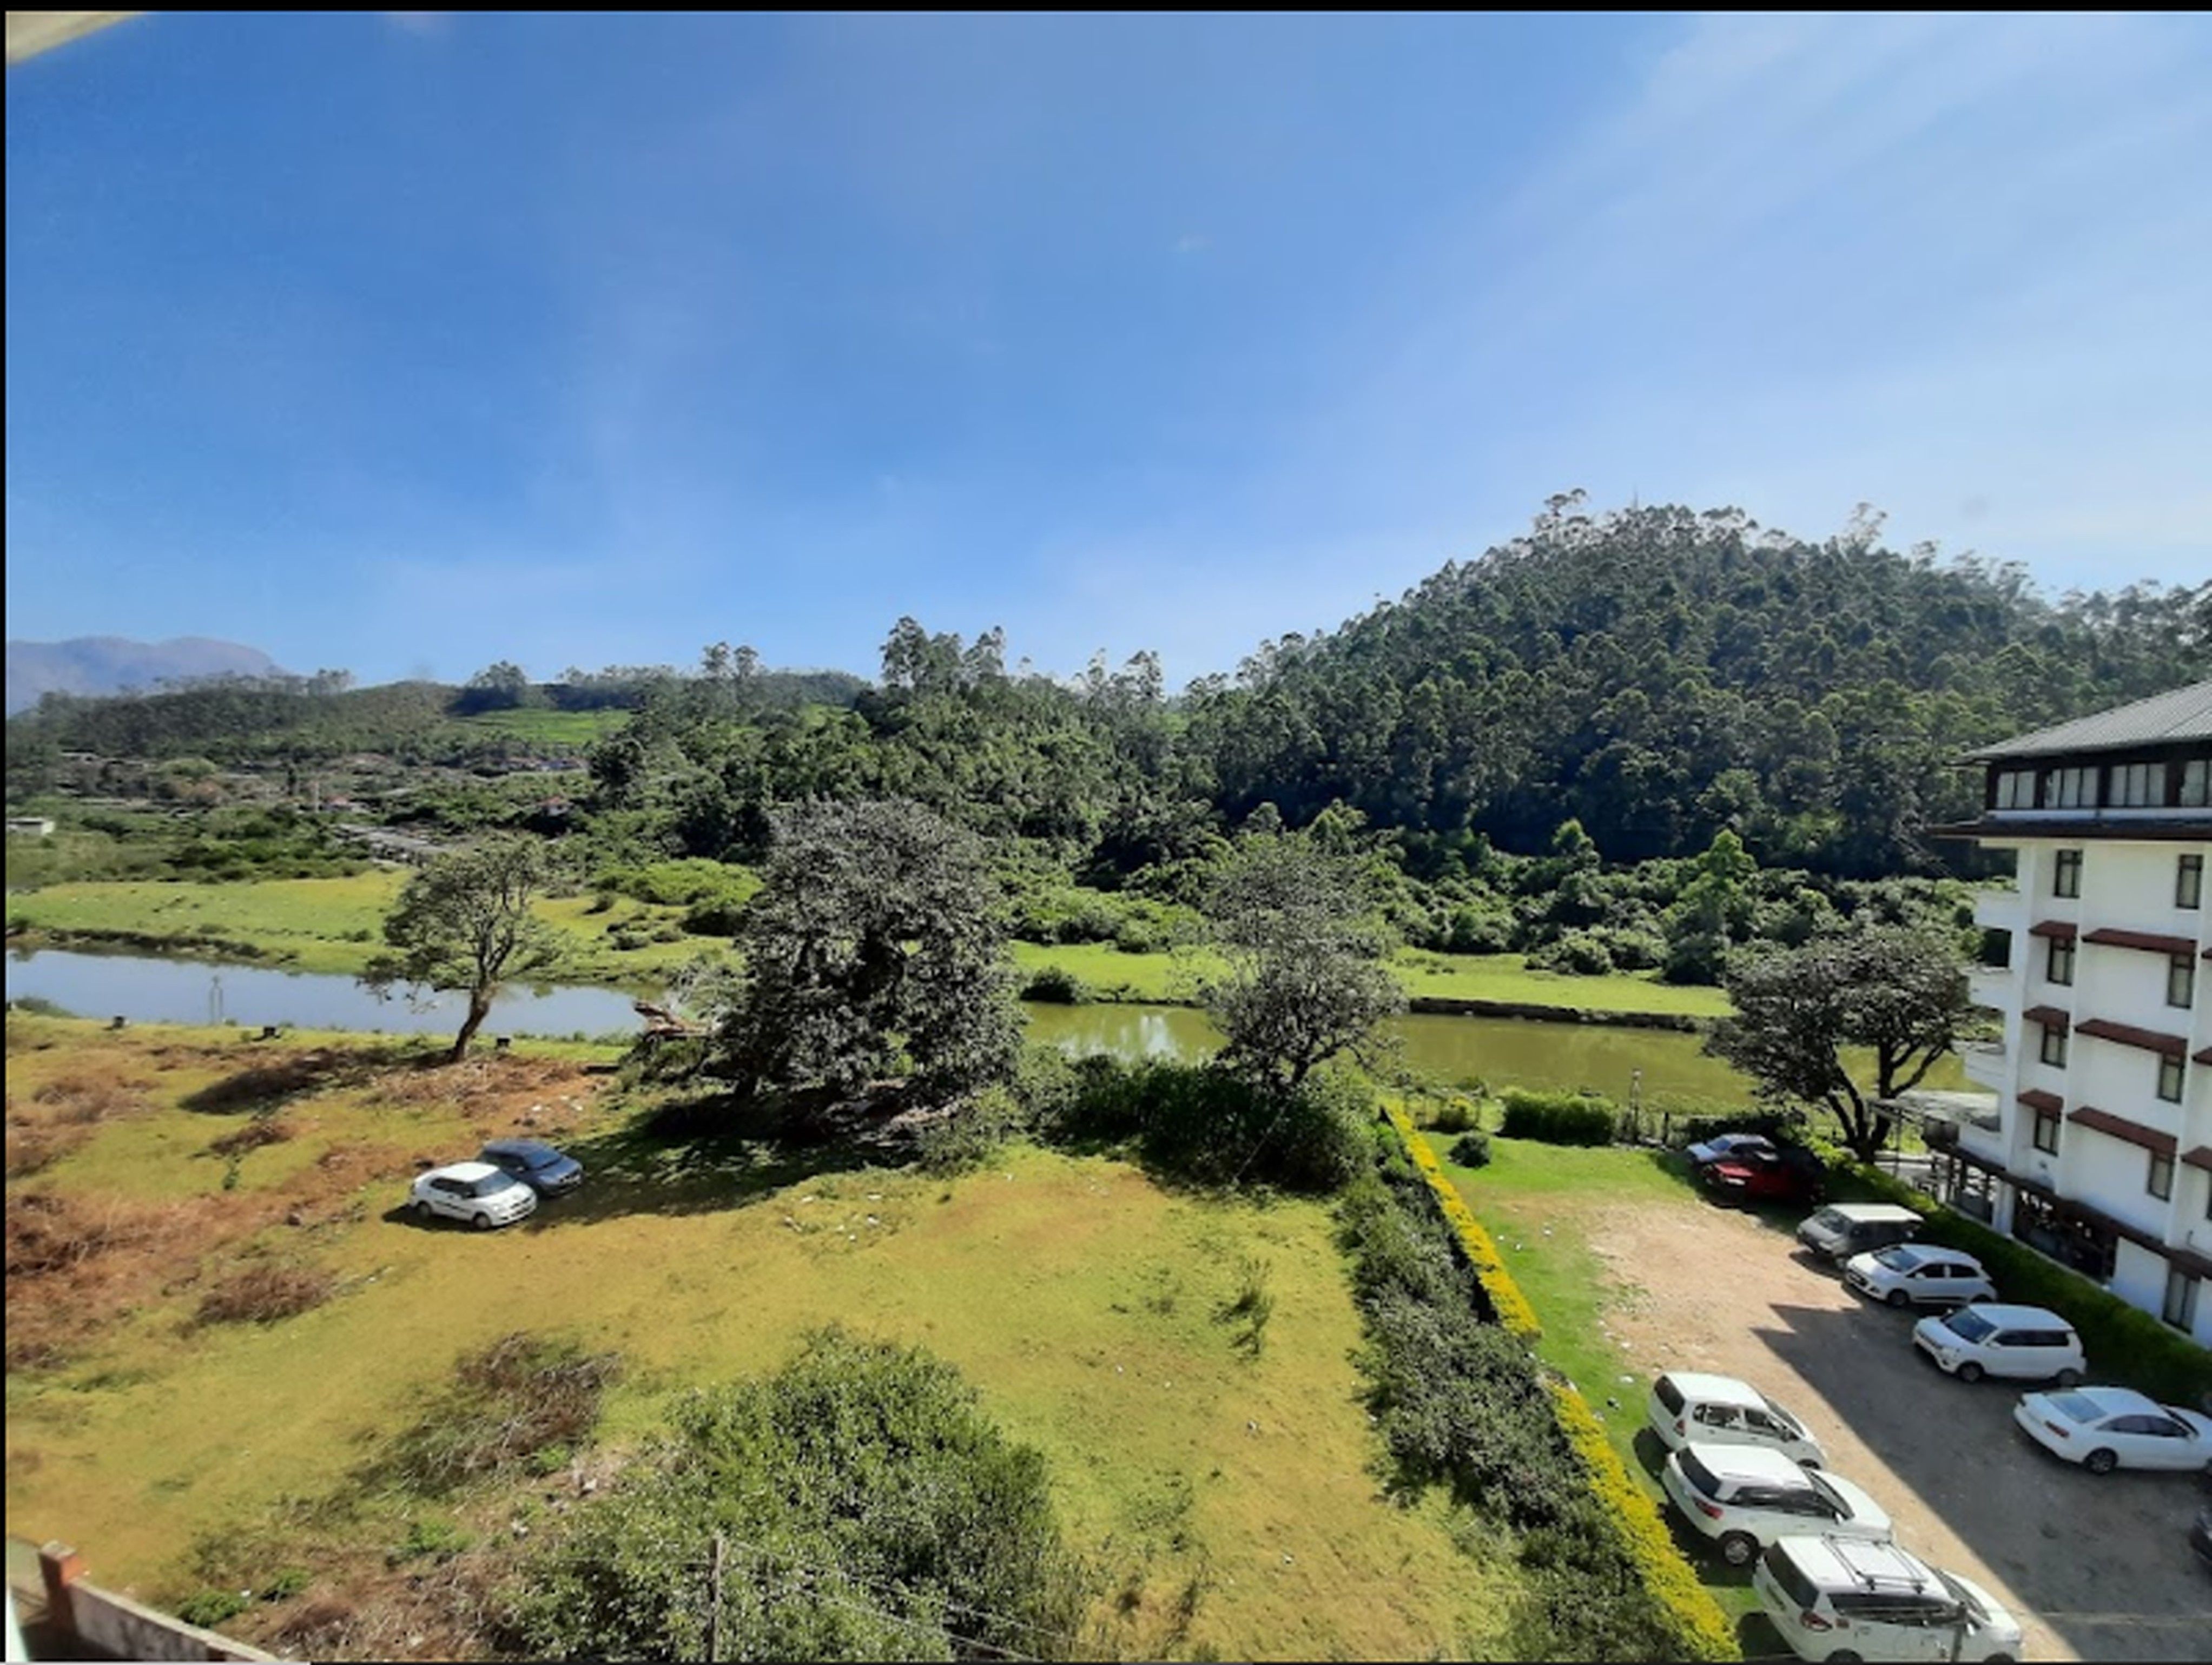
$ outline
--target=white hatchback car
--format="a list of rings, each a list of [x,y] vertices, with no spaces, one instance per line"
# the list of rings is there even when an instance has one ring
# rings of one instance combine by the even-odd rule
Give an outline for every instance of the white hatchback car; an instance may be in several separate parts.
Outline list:
[[[2017,1620],[1983,1588],[1960,1577],[1931,1568],[1896,1545],[1850,1540],[1832,1536],[1784,1536],[1765,1549],[1752,1582],[1755,1595],[1785,1642],[1801,1659],[2008,1662],[2020,1656],[2023,1634]]]
[[[1671,1450],[1693,1441],[1708,1443],[1771,1447],[1807,1467],[1818,1467],[1824,1460],[1823,1448],[1802,1422],[1748,1383],[1719,1375],[1669,1371],[1656,1378],[1646,1407],[1650,1425],[1661,1443]]]
[[[2108,1387],[2086,1387],[2070,1390],[2024,1395],[2014,1409],[2014,1420],[2021,1429],[2053,1454],[2100,1475],[2118,1468],[2212,1472],[2212,1418],[2179,1407],[2164,1406],[2136,1390]]]
[[[1984,1375],[2030,1379],[2055,1379],[2062,1389],[2075,1386],[2086,1372],[2086,1358],[2078,1336],[2064,1319],[2044,1309],[1984,1303],[1923,1318],[1913,1328],[1913,1344],[1944,1370],[1967,1382],[1978,1382]]]
[[[1911,1305],[1958,1305],[1997,1299],[1995,1285],[1979,1262],[1963,1252],[1929,1244],[1903,1243],[1856,1255],[1846,1262],[1844,1273],[1845,1285],[1899,1310]]]
[[[1694,1442],[1669,1455],[1662,1471],[1662,1488],[1689,1525],[1716,1542],[1723,1559],[1732,1566],[1748,1566],[1762,1548],[1784,1535],[1814,1534],[1887,1542],[1894,1534],[1889,1516],[1864,1490],[1837,1475],[1804,1468],[1776,1449],[1752,1446],[1711,1445]]]
[[[417,1218],[427,1223],[442,1216],[464,1221],[481,1231],[514,1223],[534,1212],[538,1204],[537,1193],[520,1179],[489,1164],[471,1161],[432,1170],[416,1176],[410,1191],[410,1206]]]

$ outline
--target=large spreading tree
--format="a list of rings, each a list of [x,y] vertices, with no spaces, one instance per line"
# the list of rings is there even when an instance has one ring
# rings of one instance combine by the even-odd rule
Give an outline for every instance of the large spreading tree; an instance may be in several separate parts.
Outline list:
[[[1870,924],[1815,939],[1797,948],[1752,948],[1732,957],[1723,981],[1736,1011],[1711,1030],[1705,1048],[1751,1076],[1766,1097],[1826,1109],[1835,1115],[1847,1144],[1861,1160],[1870,1160],[1889,1138],[1893,1119],[1883,1105],[1919,1085],[1954,1045],[1968,1009],[1965,968],[1956,939],[1939,931]],[[1863,1048],[1870,1055],[1873,1081],[1862,1085],[1844,1060],[1851,1048]]]
[[[1316,1066],[1342,1053],[1364,1058],[1371,1052],[1382,1019],[1403,1008],[1404,993],[1385,963],[1389,939],[1376,916],[1372,879],[1364,856],[1321,836],[1261,831],[1246,835],[1214,877],[1206,897],[1212,938],[1224,969],[1203,987],[1201,1001],[1225,1038],[1222,1063],[1284,1093],[1294,1091]]]
[[[823,1088],[847,1096],[880,1079],[902,1077],[917,1101],[941,1103],[1011,1074],[1019,1048],[1021,1021],[1006,952],[1005,904],[981,841],[915,804],[897,801],[810,805],[778,815],[760,890],[749,905],[742,939],[746,968],[742,995],[721,1029],[724,1055],[747,1084],[783,1090]]]
[[[374,958],[362,980],[381,992],[396,984],[467,994],[467,1013],[448,1057],[459,1062],[489,1014],[499,987],[507,980],[550,967],[557,957],[557,941],[550,928],[532,913],[532,903],[547,883],[546,847],[535,838],[510,835],[488,837],[431,860],[409,878],[383,928],[389,951]]]

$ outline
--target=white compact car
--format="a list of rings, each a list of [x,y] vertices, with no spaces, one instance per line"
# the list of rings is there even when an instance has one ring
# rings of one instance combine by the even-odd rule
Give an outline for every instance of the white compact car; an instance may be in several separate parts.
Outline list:
[[[1914,1327],[1912,1343],[1944,1370],[1967,1382],[1978,1382],[1984,1375],[2028,1379],[2055,1379],[2063,1389],[2075,1386],[2086,1372],[2086,1360],[2079,1337],[2064,1319],[2047,1310],[2031,1307],[1984,1303],[1923,1319]]]
[[[1754,1593],[1788,1646],[1803,1660],[2008,1662],[2019,1658],[2022,1640],[2021,1626],[1985,1589],[1960,1576],[1932,1569],[1893,1543],[1875,1543],[1831,1535],[1781,1537],[1764,1552],[1752,1582]]]
[[[462,1220],[479,1231],[513,1224],[534,1212],[538,1205],[537,1193],[520,1179],[485,1162],[464,1162],[429,1170],[416,1177],[410,1190],[410,1206],[416,1216],[426,1223],[442,1217]]]
[[[1717,1375],[1669,1371],[1656,1378],[1647,1405],[1648,1422],[1661,1443],[1671,1450],[1690,1443],[1764,1446],[1777,1449],[1800,1464],[1816,1468],[1825,1460],[1821,1445],[1799,1420],[1747,1382]]]
[[[1958,1305],[1996,1299],[1996,1288],[1980,1262],[1961,1252],[1933,1245],[1903,1243],[1854,1256],[1844,1264],[1845,1285],[1899,1310],[1911,1305]]]
[[[2053,1454],[2100,1475],[2120,1468],[2212,1472],[2212,1418],[2179,1407],[2162,1406],[2145,1395],[2123,1388],[2087,1387],[2061,1392],[2025,1394],[2014,1408],[2014,1420],[2021,1429]]]
[[[1715,1542],[1723,1559],[1733,1566],[1748,1565],[1763,1547],[1786,1535],[1814,1533],[1887,1542],[1893,1536],[1891,1519],[1869,1495],[1850,1481],[1824,1472],[1805,1469],[1778,1451],[1761,1447],[1692,1443],[1668,1455],[1662,1472],[1662,1488],[1689,1525]]]

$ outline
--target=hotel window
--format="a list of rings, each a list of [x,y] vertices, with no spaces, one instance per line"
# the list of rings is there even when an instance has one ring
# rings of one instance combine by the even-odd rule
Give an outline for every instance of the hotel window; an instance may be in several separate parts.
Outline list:
[[[2169,1268],[2161,1315],[2164,1322],[2179,1329],[2190,1332],[2194,1327],[2200,1279],[2179,1268]]]
[[[2172,1156],[2153,1151],[2148,1155],[2146,1188],[2150,1195],[2160,1200],[2171,1200],[2174,1166]]]
[[[2200,854],[2185,854],[2179,857],[2175,898],[2177,907],[2185,909],[2197,909],[2201,905],[2205,859]]]
[[[2047,1154],[2057,1155],[2059,1147],[2061,1117],[2059,1110],[2039,1107],[2036,1109],[2032,1136],[2034,1148]]]
[[[2212,801],[2212,795],[2207,790],[2212,787],[2212,763],[2201,757],[2185,761],[2183,766],[2179,801],[2185,807],[2203,807]]]
[[[2185,1061],[2178,1056],[2161,1056],[2159,1064],[2157,1096],[2160,1100],[2178,1103],[2183,1097],[2185,1074]]]
[[[2035,774],[2029,770],[2011,770],[1997,773],[1995,781],[1994,807],[1999,810],[2025,810],[2035,807]]]
[[[2041,1026],[2040,1061],[2045,1065],[2063,1068],[2067,1061],[2068,1035],[2065,1030],[2054,1025]]]
[[[2087,767],[2076,767],[2052,770],[2046,775],[2044,799],[2045,807],[2063,809],[2092,808],[2097,807],[2099,769]]]
[[[2069,940],[2054,938],[2049,942],[2046,969],[2046,980],[2054,985],[2070,986],[2074,980],[2075,945]]]
[[[2164,806],[2166,799],[2166,765],[2162,763],[2139,763],[2112,766],[2110,804],[2115,806],[2140,807]]]
[[[2079,898],[2083,854],[2080,849],[2062,849],[2056,853],[2052,895],[2061,898]]]
[[[2187,1008],[2192,1004],[2195,971],[2193,958],[2189,953],[2184,952],[2171,956],[2166,988],[2166,1002],[2171,1006]]]

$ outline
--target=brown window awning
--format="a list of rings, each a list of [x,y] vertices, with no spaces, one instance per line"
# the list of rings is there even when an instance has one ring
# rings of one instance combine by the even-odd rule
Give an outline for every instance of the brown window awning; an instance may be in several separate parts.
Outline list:
[[[2039,1111],[2054,1114],[2063,1111],[2064,1100],[2057,1095],[2040,1089],[2029,1089],[2022,1091],[2016,1096],[2019,1102]]]
[[[2110,927],[2100,927],[2083,935],[2081,939],[2088,944],[2125,947],[2169,955],[2187,955],[2196,951],[2196,945],[2191,939],[2179,936]]]
[[[2029,935],[2071,942],[2075,939],[2078,929],[2075,922],[2063,921],[2045,921],[2035,923],[2029,927]]]
[[[2179,1158],[2181,1163],[2212,1173],[2212,1146],[2197,1145]]]
[[[2072,1111],[2067,1120],[2170,1158],[2177,1155],[2178,1143],[2173,1136],[2111,1113],[2084,1105]]]
[[[2071,1028],[2071,1016],[2062,1009],[2048,1006],[2038,1006],[2025,1010],[2022,1014],[2024,1019],[2064,1033]]]
[[[2188,1054],[2186,1037],[2095,1018],[2075,1025],[2078,1034],[2115,1042],[2179,1060]]]

